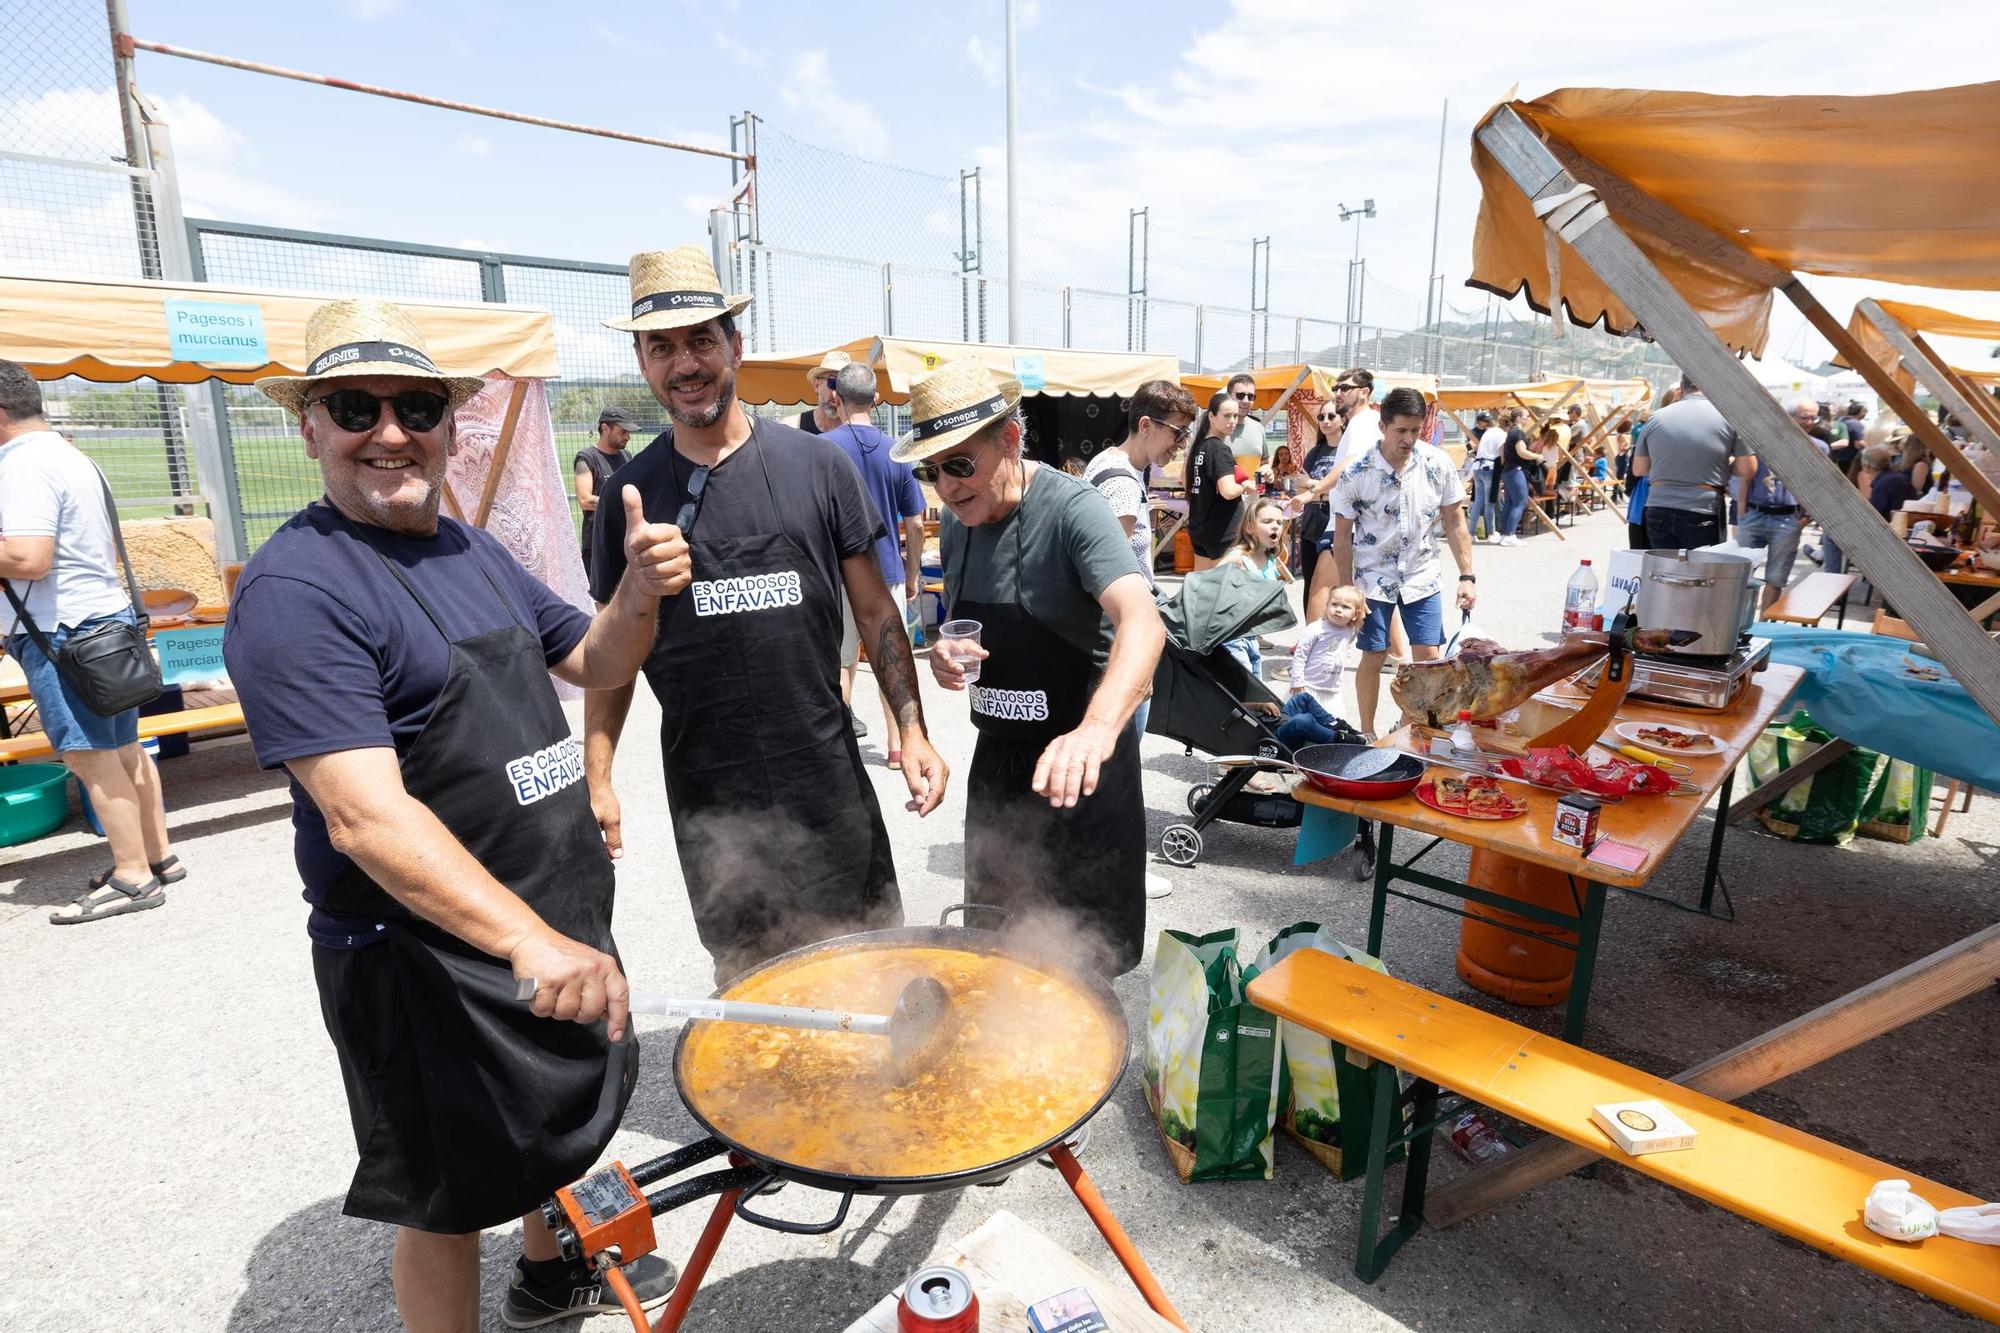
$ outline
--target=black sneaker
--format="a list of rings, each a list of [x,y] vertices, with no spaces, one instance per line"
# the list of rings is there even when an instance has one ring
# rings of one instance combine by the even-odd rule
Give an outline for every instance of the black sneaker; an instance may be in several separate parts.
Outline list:
[[[567,1318],[622,1310],[616,1294],[595,1270],[579,1264],[564,1278],[549,1286],[531,1284],[518,1261],[501,1312],[502,1323],[511,1328],[532,1328]],[[656,1254],[644,1254],[622,1267],[642,1308],[650,1310],[668,1300],[678,1276],[673,1264]]]
[[[865,738],[868,734],[868,729],[858,716],[849,709],[850,724],[853,736],[857,738]]]

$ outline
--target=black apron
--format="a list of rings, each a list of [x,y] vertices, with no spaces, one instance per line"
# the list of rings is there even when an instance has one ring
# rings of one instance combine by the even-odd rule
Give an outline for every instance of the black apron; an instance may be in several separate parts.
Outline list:
[[[841,636],[840,594],[784,528],[753,420],[751,438],[724,466],[756,460],[771,507],[770,531],[721,536],[703,530],[698,514],[688,537],[695,580],[684,592],[661,601],[657,641],[644,670],[661,707],[661,745],[677,848],[699,937],[714,958],[718,984],[779,953],[846,933],[902,924],[902,911],[886,827],[838,691],[837,666]],[[682,499],[680,474],[671,467],[677,511]]]
[[[1137,966],[1144,948],[1146,835],[1137,728],[1123,727],[1113,757],[1101,767],[1098,788],[1072,808],[1057,809],[1030,787],[1037,762],[1050,741],[1081,724],[1099,677],[1091,654],[1049,630],[1023,604],[985,602],[962,596],[965,569],[947,571],[950,617],[976,619],[982,624],[980,678],[968,688],[977,740],[967,783],[965,879],[967,901],[1002,908],[1019,918],[1054,912],[1074,922],[1089,965],[1112,977]],[[1022,542],[1018,508],[1010,518],[1017,571]]]
[[[342,916],[385,921],[381,942],[358,949],[313,948],[323,1015],[339,1052],[360,1156],[344,1212],[433,1232],[464,1233],[500,1225],[531,1211],[593,1164],[611,1139],[631,1093],[639,1061],[636,1034],[611,1045],[602,1026],[538,1018],[518,999],[511,966],[412,916],[355,866],[330,891],[325,908]],[[582,753],[550,686],[542,646],[487,576],[514,625],[452,642],[447,680],[426,726],[399,759],[404,785],[482,865],[558,933],[616,956],[610,930],[615,878],[581,778]],[[400,569],[383,556],[383,562],[443,634],[438,618]]]

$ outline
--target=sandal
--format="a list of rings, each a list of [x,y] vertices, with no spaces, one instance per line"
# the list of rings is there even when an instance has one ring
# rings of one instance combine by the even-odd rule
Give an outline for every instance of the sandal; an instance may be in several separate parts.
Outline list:
[[[889,769],[901,771],[902,763],[902,755],[900,750],[892,750],[888,752],[886,763]]]
[[[114,876],[108,878],[104,884],[90,889],[72,901],[71,905],[80,909],[75,915],[52,912],[48,920],[54,925],[70,925],[155,908],[165,903],[164,891],[158,878],[152,877],[135,886]],[[98,899],[98,895],[107,888],[122,896]]]
[[[162,886],[180,882],[185,879],[188,873],[176,854],[171,853],[161,861],[149,863],[152,873]],[[113,874],[113,869],[107,869],[91,879],[88,884],[93,891],[108,886]]]

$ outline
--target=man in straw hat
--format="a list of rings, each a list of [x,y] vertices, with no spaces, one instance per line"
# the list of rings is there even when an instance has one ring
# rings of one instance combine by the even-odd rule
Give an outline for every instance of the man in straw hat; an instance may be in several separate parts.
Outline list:
[[[1137,966],[1144,946],[1146,837],[1137,731],[1128,724],[1147,693],[1166,637],[1150,589],[1110,508],[1087,482],[1024,458],[1017,381],[996,381],[981,361],[971,356],[946,363],[911,384],[911,430],[891,455],[929,474],[948,510],[940,534],[947,602],[952,618],[979,622],[977,639],[943,636],[930,654],[933,673],[944,689],[967,690],[978,738],[968,779],[965,854],[967,900],[1010,910],[1017,922],[1044,913],[1060,921],[1088,963],[1113,976]]]
[[[397,1224],[393,1274],[398,1310],[411,1330],[470,1330],[478,1324],[479,1231],[523,1218],[523,1254],[501,1313],[512,1327],[618,1306],[589,1267],[564,1261],[538,1207],[594,1163],[616,1129],[634,1082],[638,1046],[627,1030],[628,989],[610,932],[614,877],[591,814],[580,752],[547,675],[592,688],[630,683],[652,643],[660,597],[679,593],[691,577],[687,548],[673,527],[645,521],[637,493],[626,488],[618,512],[622,576],[593,621],[536,581],[489,534],[438,514],[457,409],[484,381],[438,369],[413,318],[387,301],[333,301],[308,320],[305,373],[258,380],[267,395],[298,415],[306,454],[319,464],[325,495],[283,525],[247,564],[231,609],[224,651],[259,761],[292,776],[296,859],[311,910],[307,925],[323,1016],[339,1056],[361,1160],[344,1203],[347,1214]],[[641,1261],[641,1300],[663,1301],[674,1281],[670,1265]],[[518,999],[517,982],[535,979],[532,1006]]]
[[[725,295],[702,248],[635,255],[630,266],[631,315],[607,324],[632,334],[640,371],[671,418],[672,428],[619,474],[653,511],[674,514],[691,547],[695,581],[686,593],[661,602],[659,638],[644,670],[660,706],[664,769],[677,847],[698,931],[721,983],[779,952],[856,930],[901,922],[901,907],[886,829],[839,694],[840,599],[844,590],[883,693],[899,724],[908,807],[925,815],[942,800],[948,771],[927,738],[909,639],[876,557],[883,521],[845,454],[782,424],[750,418],[734,397],[743,343],[733,321],[751,298]],[[615,856],[621,847],[620,810],[609,783],[612,757],[632,697],[629,687],[593,691],[586,703],[586,761],[601,826]],[[600,510],[594,566],[593,595],[611,597],[625,563],[623,520]]]
[[[814,407],[803,413],[790,423],[806,433],[817,435],[833,430],[847,419],[835,389],[835,378],[840,371],[853,362],[848,352],[836,349],[826,353],[816,367],[808,373],[807,378],[816,398]]]

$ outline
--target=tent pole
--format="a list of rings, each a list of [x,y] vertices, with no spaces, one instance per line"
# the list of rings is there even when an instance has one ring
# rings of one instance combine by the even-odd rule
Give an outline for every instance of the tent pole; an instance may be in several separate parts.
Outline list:
[[[512,382],[510,396],[482,490],[481,496],[474,520],[475,526],[484,529],[489,519],[500,479],[507,464],[525,396],[525,381],[516,379]]]
[[[1794,277],[1780,289],[1874,390],[1981,503],[1989,513],[2000,513],[2000,491],[1990,479],[1976,469],[1929,414],[1922,410],[1896,379],[1896,375],[1869,356],[1846,328]],[[1884,316],[1878,327],[1906,365],[1918,356],[1915,348],[1910,345],[1899,323]],[[1866,298],[1856,306],[1872,323],[1880,307],[1868,312],[1874,301]],[[1847,549],[1844,536],[1834,534],[1843,551]]]
[[[1989,717],[2000,720],[2000,650],[1970,618],[1953,595],[1798,427],[1602,207],[1582,213],[1564,229],[1564,240],[1636,316],[1796,494],[1838,544],[1922,636]],[[1528,197],[1567,192],[1578,184],[1535,130],[1509,106],[1502,106],[1477,132],[1479,142]],[[1714,251],[1742,254],[1745,261],[1764,264],[1706,228],[1697,228],[1705,254]],[[1836,346],[1851,340],[1835,324]],[[1626,183],[1619,197],[1643,193]],[[1818,308],[1795,278],[1798,295]]]
[[[1932,391],[1969,431],[1973,431],[1985,447],[2000,452],[2000,436],[1995,435],[1987,418],[1965,393],[1963,383],[1916,334],[1886,312],[1871,298],[1865,298],[1856,305],[1856,311],[1869,320],[1898,353],[1904,366]],[[1992,510],[1994,504],[1981,494],[1980,501]],[[1953,466],[1954,475],[1960,475],[1962,469]]]

